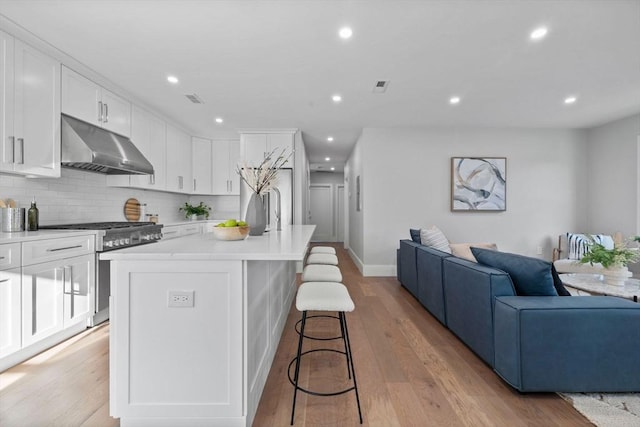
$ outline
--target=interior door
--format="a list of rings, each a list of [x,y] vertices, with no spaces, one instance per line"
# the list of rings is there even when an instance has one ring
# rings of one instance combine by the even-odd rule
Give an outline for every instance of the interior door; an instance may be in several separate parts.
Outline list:
[[[333,190],[331,184],[314,184],[310,186],[310,206],[311,216],[310,223],[317,226],[312,237],[312,241],[326,242],[335,241],[334,227]]]

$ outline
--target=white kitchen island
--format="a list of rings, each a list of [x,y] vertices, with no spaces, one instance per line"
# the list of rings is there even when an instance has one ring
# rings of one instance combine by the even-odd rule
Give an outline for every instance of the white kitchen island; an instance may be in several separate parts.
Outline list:
[[[120,419],[120,426],[251,426],[296,290],[296,263],[303,260],[315,225],[292,225],[279,232],[269,232],[261,236],[250,236],[244,241],[217,241],[211,232],[102,254],[101,259],[111,260],[110,345],[110,414]]]

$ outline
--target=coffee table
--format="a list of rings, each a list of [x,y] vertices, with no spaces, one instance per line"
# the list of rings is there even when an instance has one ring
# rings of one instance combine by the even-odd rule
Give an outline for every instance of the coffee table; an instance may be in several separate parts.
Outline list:
[[[583,291],[591,295],[603,295],[614,296],[632,300],[637,303],[640,296],[640,280],[631,278],[626,280],[624,286],[615,286],[606,284],[603,280],[603,276],[596,274],[575,274],[560,274],[559,277],[565,286],[578,290],[577,295],[584,295],[586,294],[578,291]]]

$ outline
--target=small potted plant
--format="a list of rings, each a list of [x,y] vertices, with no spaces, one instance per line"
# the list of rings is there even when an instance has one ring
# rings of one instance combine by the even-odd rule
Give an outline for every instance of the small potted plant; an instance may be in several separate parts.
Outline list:
[[[205,204],[201,201],[197,206],[192,205],[186,201],[184,206],[179,208],[179,210],[185,212],[185,218],[191,220],[204,219],[208,219],[211,208]]]
[[[613,249],[608,249],[601,244],[596,243],[594,239],[590,236],[589,250],[580,260],[581,263],[589,263],[593,265],[598,262],[604,268],[603,273],[606,283],[618,286],[624,286],[625,280],[632,275],[628,270],[628,264],[640,260],[640,251],[636,248],[630,248],[627,242],[619,242],[614,245]],[[632,240],[640,243],[640,236],[636,236]]]

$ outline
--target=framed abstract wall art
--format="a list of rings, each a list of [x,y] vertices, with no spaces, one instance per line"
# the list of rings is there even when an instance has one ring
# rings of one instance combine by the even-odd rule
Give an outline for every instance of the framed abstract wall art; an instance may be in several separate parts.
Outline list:
[[[506,157],[452,157],[451,162],[451,211],[458,211],[483,212],[490,211],[506,211]]]

